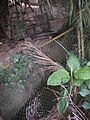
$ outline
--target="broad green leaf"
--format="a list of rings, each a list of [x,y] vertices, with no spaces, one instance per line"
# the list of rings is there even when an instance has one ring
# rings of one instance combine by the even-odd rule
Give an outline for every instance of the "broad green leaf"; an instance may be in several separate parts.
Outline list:
[[[68,107],[69,103],[67,98],[64,98],[60,99],[60,100],[57,105],[57,107],[58,111],[61,115],[65,113],[65,112]]]
[[[85,81],[85,83],[89,90],[90,88],[90,80],[86,80],[88,81]]]
[[[85,97],[86,95],[90,95],[90,90],[86,89],[81,89],[79,93],[80,93],[81,96]]]
[[[49,77],[47,83],[47,85],[51,85],[54,86],[66,83],[68,82],[70,78],[69,73],[64,69],[60,69],[62,70],[58,70],[52,73]]]
[[[82,85],[84,81],[85,80],[78,79],[74,79],[73,82],[74,87],[75,86],[79,86],[78,87]]]
[[[71,71],[72,72],[78,68],[80,67],[80,63],[79,58],[78,58],[74,55],[70,55],[67,61],[67,64],[69,68]]]
[[[90,60],[87,64],[87,66],[90,66]]]
[[[74,72],[74,75],[76,79],[81,79],[86,80],[90,79],[90,67],[85,66],[85,67],[79,69]]]
[[[90,103],[86,102],[84,102],[82,106],[84,109],[90,109]]]

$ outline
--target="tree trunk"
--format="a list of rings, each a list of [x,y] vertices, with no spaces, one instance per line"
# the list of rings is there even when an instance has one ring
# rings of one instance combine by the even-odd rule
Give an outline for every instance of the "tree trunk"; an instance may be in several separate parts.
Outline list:
[[[42,85],[42,84],[46,83],[47,79],[46,78],[46,71],[48,71],[48,73],[49,73],[56,70],[57,69],[61,69],[62,67],[56,63],[54,62],[46,56],[40,51],[31,44],[27,45],[25,45],[23,50],[20,51],[20,54],[28,56],[30,56],[32,60],[29,64],[28,66],[29,68],[29,73],[28,77],[29,76],[27,80],[24,78],[26,82],[24,84],[23,82],[24,88],[24,90],[23,88],[21,92],[21,89],[16,86],[13,87],[15,88],[10,88],[9,86],[5,87],[4,85],[0,85],[0,116],[5,120],[10,120],[15,116],[24,105],[27,101],[27,100],[32,98],[31,97],[35,92],[37,87],[39,89]]]

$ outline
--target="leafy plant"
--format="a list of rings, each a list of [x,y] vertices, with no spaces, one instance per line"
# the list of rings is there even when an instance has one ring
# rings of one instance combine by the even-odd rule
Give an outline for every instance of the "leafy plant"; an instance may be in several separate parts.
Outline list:
[[[31,57],[20,54],[17,54],[11,58],[11,65],[6,69],[5,69],[2,67],[0,67],[0,79],[2,83],[4,83],[5,86],[14,87],[16,86],[17,87],[21,89],[24,89],[24,84],[27,79],[28,79],[29,69],[28,65],[31,61]]]
[[[70,78],[69,73],[64,69],[60,69],[62,70],[58,70],[51,75],[48,80],[48,85],[56,86],[57,85],[63,84],[68,82]],[[63,77],[63,75],[64,75],[64,76]]]
[[[76,104],[74,103],[77,98],[78,101],[78,95],[81,96],[82,96],[80,101],[80,103],[82,99],[84,101],[81,105],[83,108],[88,109],[90,108],[90,101],[87,101],[86,97],[90,97],[90,65],[89,67],[90,62],[88,62],[85,66],[81,67],[81,64],[79,58],[78,59],[75,55],[71,55],[68,57],[67,64],[67,68],[68,66],[67,70],[63,68],[63,69],[58,70],[52,73],[49,77],[47,83],[47,85],[53,86],[57,86],[58,85],[62,88],[60,92],[59,90],[60,94],[58,98],[57,97],[58,101],[57,106],[58,111],[60,114],[64,114],[69,107],[72,101],[72,104]],[[76,89],[76,93],[75,91]]]

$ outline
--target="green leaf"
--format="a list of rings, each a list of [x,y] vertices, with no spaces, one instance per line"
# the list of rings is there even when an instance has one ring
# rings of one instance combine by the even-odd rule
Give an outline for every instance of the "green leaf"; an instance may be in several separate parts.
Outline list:
[[[82,106],[84,109],[90,109],[90,103],[86,102],[84,102]]]
[[[86,80],[88,81],[85,81],[85,83],[89,90],[90,88],[90,80]]]
[[[79,86],[78,87],[82,85],[84,81],[85,80],[78,79],[74,79],[72,84],[75,86]]]
[[[90,90],[86,89],[81,89],[79,93],[80,93],[81,96],[85,97],[86,95],[90,95]]]
[[[71,71],[72,72],[78,68],[80,67],[80,63],[79,58],[78,58],[74,55],[70,55],[67,61],[67,64],[69,68]]]
[[[18,83],[21,84],[23,83],[23,80],[19,80]]]
[[[14,58],[13,63],[16,63],[20,60],[17,58],[18,57]]]
[[[80,90],[83,89],[87,89],[87,85],[84,83],[80,86]]]
[[[68,107],[69,103],[67,98],[64,98],[60,99],[60,100],[57,105],[57,107],[58,111],[61,115],[65,113],[65,112]]]
[[[51,85],[54,86],[66,83],[68,82],[70,78],[69,73],[64,69],[60,69],[62,70],[58,70],[52,73],[49,77],[47,83],[47,85]]]
[[[74,72],[74,75],[76,79],[81,79],[86,80],[90,79],[90,67],[85,66],[85,67],[79,69]]]
[[[90,60],[87,64],[87,66],[90,66]]]

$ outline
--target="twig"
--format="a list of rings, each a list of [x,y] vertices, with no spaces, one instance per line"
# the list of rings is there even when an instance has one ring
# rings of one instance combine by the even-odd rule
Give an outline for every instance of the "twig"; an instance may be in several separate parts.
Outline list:
[[[75,112],[72,112],[76,119],[78,120],[83,120],[79,117],[78,116]],[[77,118],[78,118],[79,119],[77,119]]]
[[[71,103],[71,104],[78,113],[83,119],[84,120],[88,120],[88,119],[84,113],[78,108],[72,100],[70,96],[69,95],[69,99]]]
[[[51,65],[54,65],[61,68],[64,68],[46,56],[45,54],[43,54],[40,50],[37,49],[35,46],[33,46],[30,42],[26,42],[26,44],[24,44],[25,46],[29,47],[29,48],[32,47],[37,54],[36,56],[31,54],[29,51],[27,54],[31,55],[31,56],[38,58],[38,59],[44,60],[45,59],[46,60],[47,59],[47,61],[50,61],[52,63]],[[44,57],[42,58],[42,57]],[[45,58],[43,59],[43,58]],[[41,56],[41,57],[40,57]]]
[[[49,90],[54,93],[55,97],[56,96],[57,99],[59,94],[60,96],[60,93],[59,92],[54,90],[47,87],[42,87],[45,89]],[[57,94],[58,94],[58,95],[57,96]]]
[[[62,33],[57,36],[46,42],[40,46],[39,45],[40,48],[45,46],[56,40],[69,32],[73,30],[73,28],[70,28],[70,29]]]
[[[78,53],[80,59],[81,57],[81,46],[80,37],[80,33],[78,29],[78,37],[77,35],[78,39]]]
[[[68,55],[70,55],[70,51],[69,53],[68,51],[62,44],[57,41],[55,41],[56,43],[66,51]]]

